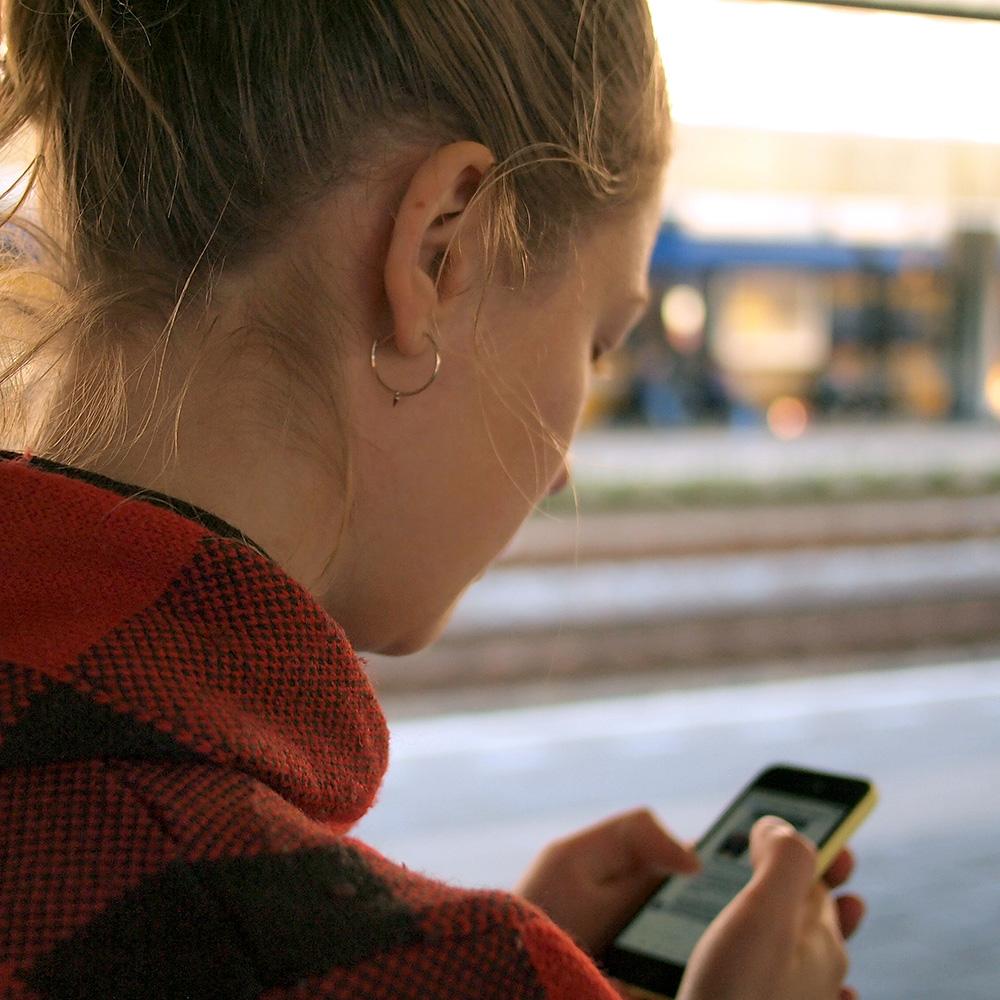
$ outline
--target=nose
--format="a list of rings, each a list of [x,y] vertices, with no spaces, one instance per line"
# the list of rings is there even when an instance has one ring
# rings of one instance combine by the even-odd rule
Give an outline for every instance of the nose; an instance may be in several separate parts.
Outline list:
[[[566,486],[569,481],[571,473],[571,464],[568,455],[563,461],[562,468],[550,487],[548,491],[547,495],[551,496],[560,491]]]

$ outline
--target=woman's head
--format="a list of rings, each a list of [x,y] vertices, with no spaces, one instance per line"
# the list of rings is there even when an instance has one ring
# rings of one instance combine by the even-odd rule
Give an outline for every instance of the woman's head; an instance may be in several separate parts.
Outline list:
[[[37,172],[48,251],[42,266],[63,291],[34,314],[38,335],[63,352],[62,384],[28,444],[59,457],[174,488],[230,517],[250,534],[280,509],[283,523],[256,532],[355,632],[363,648],[409,649],[425,641],[433,604],[446,606],[513,532],[514,507],[492,492],[475,543],[462,539],[463,559],[439,541],[433,511],[458,538],[456,492],[476,496],[491,461],[528,512],[554,477],[579,414],[584,386],[579,368],[566,365],[569,326],[575,330],[574,350],[627,322],[627,300],[644,275],[667,148],[667,103],[645,0],[514,0],[500,4],[443,0],[249,0],[238,5],[207,0],[6,0],[0,9],[8,54],[0,94],[0,140],[34,127],[43,158]],[[378,372],[403,389],[423,383],[433,366],[428,332],[440,348],[441,374],[426,391],[395,406],[369,369],[371,343],[383,337]],[[391,637],[376,618],[402,622],[406,588],[436,593]],[[343,605],[345,580],[367,580],[367,614]],[[422,534],[451,569],[434,582]],[[279,502],[264,499],[282,462],[287,489]],[[25,315],[11,280],[6,318]],[[229,463],[228,490],[243,483],[241,499],[219,496]],[[398,551],[393,567],[379,542],[391,536]],[[16,401],[6,380],[6,410]]]
[[[644,0],[511,0],[501,3],[442,0],[243,0],[238,4],[201,0],[4,0],[2,25],[8,46],[1,139],[26,121],[39,128],[50,190],[77,273],[98,282],[126,273],[152,279],[173,296],[198,264],[198,284],[270,247],[318,197],[415,142],[435,145],[465,138],[483,143],[499,160],[491,184],[491,237],[516,265],[538,264],[583,220],[631,198],[665,156],[666,103]],[[147,290],[130,280],[138,296]]]

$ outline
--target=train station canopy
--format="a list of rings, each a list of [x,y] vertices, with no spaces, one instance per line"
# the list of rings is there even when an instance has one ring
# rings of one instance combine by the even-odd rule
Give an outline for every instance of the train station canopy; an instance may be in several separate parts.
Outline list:
[[[900,11],[918,6],[918,0],[861,5],[810,0],[649,0],[668,76],[674,132],[674,159],[669,176],[668,211],[685,229],[731,235],[751,234],[936,243],[957,227],[1000,228],[1000,118],[993,109],[1000,84],[1000,20],[973,19],[970,12],[1000,16],[1000,0],[923,4],[928,10],[946,7],[963,16],[940,16]]]
[[[947,16],[986,20],[993,19],[1000,19],[1000,0],[786,0],[786,2],[814,3],[819,5],[847,7],[860,9],[929,14],[935,16]]]

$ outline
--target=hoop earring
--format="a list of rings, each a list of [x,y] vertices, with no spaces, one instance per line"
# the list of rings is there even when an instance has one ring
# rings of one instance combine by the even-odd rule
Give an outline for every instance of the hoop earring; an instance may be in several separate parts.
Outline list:
[[[441,365],[441,358],[437,344],[432,335],[425,332],[425,336],[430,340],[435,352],[435,366],[430,378],[421,386],[414,390],[399,390],[387,384],[383,379],[377,369],[376,355],[378,347],[384,342],[393,338],[392,334],[374,340],[371,352],[371,366],[379,383],[393,394],[393,406],[395,407],[402,396],[413,396],[422,392],[435,380]]]

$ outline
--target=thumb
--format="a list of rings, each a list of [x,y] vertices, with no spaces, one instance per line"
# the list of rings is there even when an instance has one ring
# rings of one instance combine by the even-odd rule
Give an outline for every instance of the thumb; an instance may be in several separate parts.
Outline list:
[[[635,866],[668,874],[679,873],[693,873],[701,868],[699,857],[692,848],[676,839],[648,808],[640,808],[617,818],[618,832],[622,839],[627,853]]]
[[[784,820],[773,816],[765,816],[755,823],[750,836],[750,848],[754,874],[752,879],[756,894],[779,897],[793,904],[802,901],[809,893],[816,879],[816,848]]]

